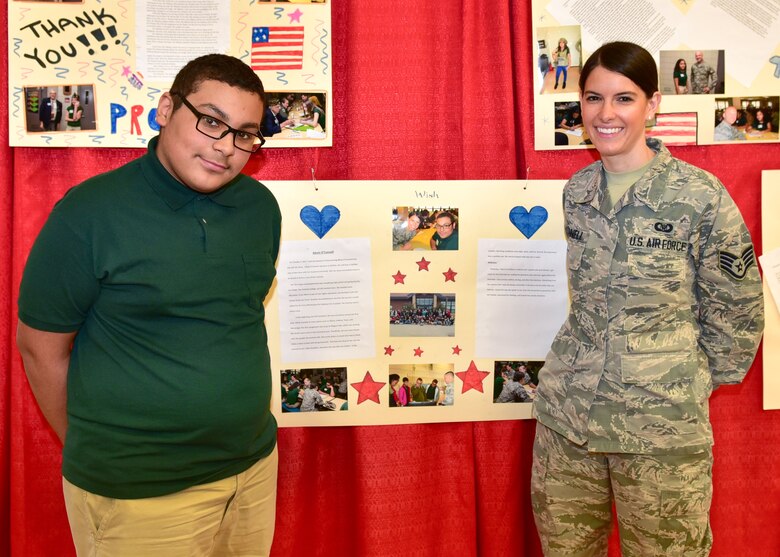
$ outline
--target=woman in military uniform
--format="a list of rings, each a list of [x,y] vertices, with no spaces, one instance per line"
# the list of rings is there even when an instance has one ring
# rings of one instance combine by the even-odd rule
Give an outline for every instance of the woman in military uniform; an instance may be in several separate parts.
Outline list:
[[[540,375],[534,406],[537,423],[532,476],[532,502],[544,553],[548,556],[606,556],[613,502],[617,512],[623,556],[708,556],[712,540],[709,522],[713,438],[708,413],[708,397],[718,385],[740,383],[752,363],[763,328],[762,288],[750,236],[738,209],[721,183],[713,175],[673,157],[660,141],[645,137],[645,123],[653,118],[661,102],[655,61],[647,51],[633,43],[615,42],[602,45],[585,63],[579,82],[583,124],[602,159],[577,172],[566,185],[563,196],[567,251],[567,268],[571,300],[569,316],[555,338]]]

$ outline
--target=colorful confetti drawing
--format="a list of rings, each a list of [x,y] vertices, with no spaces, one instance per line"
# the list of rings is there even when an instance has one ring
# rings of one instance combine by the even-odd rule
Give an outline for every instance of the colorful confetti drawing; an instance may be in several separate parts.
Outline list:
[[[303,56],[304,26],[273,26],[271,27],[254,27],[252,34],[252,49],[251,66],[255,71],[268,70],[300,70],[303,66]]]

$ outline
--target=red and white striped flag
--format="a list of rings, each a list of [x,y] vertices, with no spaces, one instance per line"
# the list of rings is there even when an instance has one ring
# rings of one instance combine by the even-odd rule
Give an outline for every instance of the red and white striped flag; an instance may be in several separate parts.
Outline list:
[[[253,70],[302,70],[304,31],[304,26],[274,26],[270,27],[254,27],[252,35],[252,45],[251,66]]]
[[[693,112],[687,112],[685,113],[674,113],[656,114],[656,124],[645,131],[647,136],[661,139],[665,145],[697,145],[697,113]]]

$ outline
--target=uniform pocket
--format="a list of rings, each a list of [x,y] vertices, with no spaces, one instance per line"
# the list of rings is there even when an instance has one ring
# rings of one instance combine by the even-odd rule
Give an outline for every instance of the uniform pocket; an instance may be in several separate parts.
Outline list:
[[[659,352],[653,353],[621,354],[622,379],[625,384],[667,383],[678,382],[682,380],[691,380],[695,375],[698,368],[698,358],[696,353],[686,352],[666,353]]]
[[[621,355],[622,381],[629,384],[667,383],[693,379],[698,368],[698,355],[693,327],[688,323],[683,322],[676,329],[637,333],[629,333],[626,337],[626,353]]]
[[[678,253],[658,252],[641,252],[636,251],[628,253],[628,275],[635,277],[648,279],[669,280],[684,280],[686,272],[686,258],[682,255]]]

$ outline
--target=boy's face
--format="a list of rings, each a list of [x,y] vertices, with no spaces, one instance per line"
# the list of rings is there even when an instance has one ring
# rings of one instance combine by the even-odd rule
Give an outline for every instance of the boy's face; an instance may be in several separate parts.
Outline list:
[[[162,129],[157,149],[157,156],[165,168],[180,182],[191,189],[203,193],[213,193],[228,183],[239,174],[249,159],[250,153],[234,147],[234,133],[229,133],[221,139],[213,139],[196,130],[197,116],[183,104],[174,112],[171,93],[165,93],[160,100],[156,119]],[[264,110],[263,101],[259,96],[219,81],[207,80],[200,83],[196,91],[187,96],[187,100],[200,112],[220,120],[234,128],[257,134]]]
[[[450,218],[447,216],[436,218],[435,225],[436,231],[440,238],[446,238],[452,235],[454,228],[453,224]]]

